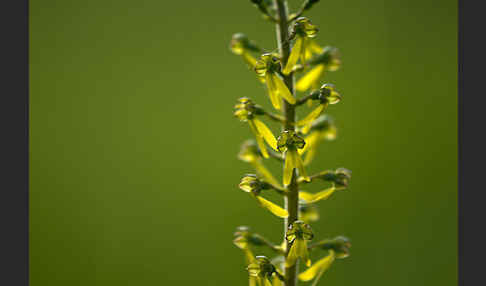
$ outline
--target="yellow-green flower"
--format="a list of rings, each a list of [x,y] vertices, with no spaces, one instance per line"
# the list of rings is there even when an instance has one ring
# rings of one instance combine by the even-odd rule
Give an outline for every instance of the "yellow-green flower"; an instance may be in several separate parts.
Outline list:
[[[247,270],[249,274],[250,278],[252,277],[256,278],[256,280],[259,286],[273,286],[269,279],[271,278],[276,271],[275,267],[266,256],[256,256],[256,260],[248,265]]]
[[[294,265],[299,257],[301,258],[305,265],[309,267],[311,264],[307,247],[307,241],[313,239],[313,233],[309,225],[302,221],[298,220],[289,225],[286,235],[286,240],[292,244],[289,251],[288,255],[286,259],[286,267],[290,267]]]
[[[309,65],[313,66],[313,68],[299,79],[296,84],[296,90],[302,92],[306,91],[309,89],[317,89],[319,82],[323,75],[325,71],[334,71],[338,70],[341,64],[341,60],[339,51],[337,48],[326,46],[319,55],[313,58],[309,61]],[[315,49],[316,47],[312,48]]]
[[[242,145],[238,154],[238,158],[243,161],[251,164],[259,175],[265,180],[269,183],[278,187],[280,187],[280,183],[276,180],[269,170],[263,165],[261,158],[263,155],[259,150],[255,141],[250,139],[245,141]]]
[[[304,17],[299,17],[295,22],[293,26],[293,30],[290,38],[295,38],[295,42],[293,46],[286,65],[283,70],[283,74],[287,75],[291,73],[296,65],[299,59],[303,65],[305,65],[308,46],[308,39],[316,36],[318,30],[316,26],[311,23],[309,19]]]
[[[246,264],[251,264],[254,260],[254,256],[249,246],[248,235],[249,237],[249,228],[245,226],[240,226],[234,234],[235,235],[235,239],[233,241],[234,244],[244,252]]]
[[[313,121],[310,128],[310,132],[305,138],[306,146],[305,144],[304,148],[299,150],[299,154],[305,154],[304,162],[304,166],[309,164],[314,158],[317,151],[317,148],[320,142],[324,140],[328,140],[330,141],[335,139],[337,134],[337,130],[333,120],[330,116],[326,115],[322,115]]]
[[[289,185],[292,179],[294,169],[298,170],[300,176],[305,180],[310,181],[304,168],[302,160],[298,153],[298,149],[302,149],[305,145],[305,141],[300,137],[296,135],[294,131],[286,130],[281,133],[277,140],[277,150],[284,153],[285,159],[283,177],[283,183],[285,186]]]
[[[331,250],[328,255],[318,261],[305,271],[299,274],[298,279],[304,281],[309,281],[313,279],[318,275],[320,275],[328,269],[334,261],[335,257],[335,253]]]
[[[324,257],[315,263],[309,268],[305,271],[299,274],[298,278],[303,281],[309,281],[315,278],[318,279],[331,265],[336,259],[341,259],[345,258],[349,256],[351,244],[348,238],[343,236],[339,236],[333,239],[328,239],[317,243],[318,247],[321,249],[328,251],[328,255]]]
[[[350,253],[351,244],[349,239],[346,237],[342,236],[338,236],[332,239],[327,239],[320,242],[318,244],[321,249],[329,251],[334,251],[335,255],[336,258],[341,259],[349,257]]]
[[[256,200],[259,205],[264,208],[268,210],[273,214],[281,218],[288,218],[288,211],[284,209],[277,205],[272,202],[265,199],[260,196],[261,191],[265,189],[269,189],[271,186],[259,180],[256,175],[252,174],[248,174],[240,180],[239,188],[242,190],[251,194]]]
[[[342,190],[346,189],[349,183],[351,176],[351,171],[344,168],[339,168],[334,171],[323,171],[315,177],[326,181],[331,182],[331,186],[319,192],[315,193],[310,193],[303,191],[299,191],[299,199],[300,199],[308,203],[314,203],[319,201],[328,199],[335,191]],[[305,180],[299,177],[298,182]]]
[[[297,126],[302,126],[300,131],[305,134],[308,132],[314,120],[315,120],[319,117],[329,104],[336,104],[341,100],[342,96],[335,90],[335,86],[332,84],[323,84],[318,92],[316,91],[310,94],[312,95],[311,100],[319,100],[319,105],[313,110],[304,118],[296,123]]]
[[[331,182],[336,189],[340,190],[344,189],[348,187],[352,172],[349,170],[345,168],[339,168],[334,171],[327,171],[321,172],[320,178],[325,181]]]
[[[269,156],[268,152],[264,143],[265,140],[268,145],[272,148],[276,150],[276,146],[277,142],[274,135],[271,131],[263,122],[256,118],[256,115],[261,115],[261,108],[253,103],[250,99],[245,97],[239,99],[239,103],[235,105],[234,115],[244,122],[248,122],[251,130],[254,134],[258,145],[263,156],[263,157],[268,158]]]
[[[317,208],[315,205],[308,203],[304,200],[299,201],[299,217],[303,222],[308,223],[317,221],[319,218],[319,213]],[[300,195],[301,192],[299,192],[299,198],[301,198]]]
[[[230,49],[234,54],[242,56],[243,60],[253,69],[257,61],[251,54],[251,52],[260,52],[261,50],[254,42],[250,41],[246,35],[241,33],[235,33],[232,37],[230,44]]]
[[[262,55],[255,65],[255,71],[260,77],[264,77],[266,82],[270,99],[275,109],[280,110],[281,108],[281,97],[291,104],[295,104],[296,100],[295,99],[278,73],[280,69],[280,61],[276,56],[268,53]]]

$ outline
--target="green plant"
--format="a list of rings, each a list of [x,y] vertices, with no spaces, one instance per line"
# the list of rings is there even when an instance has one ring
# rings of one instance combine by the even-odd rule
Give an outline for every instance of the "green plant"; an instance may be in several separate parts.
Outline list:
[[[259,47],[245,35],[240,33],[233,35],[230,47],[233,52],[241,57],[256,73],[260,82],[266,85],[271,104],[279,113],[269,112],[249,98],[240,98],[235,108],[234,115],[242,121],[247,122],[256,139],[243,142],[238,158],[253,165],[257,174],[247,174],[241,180],[239,188],[248,193],[256,200],[257,204],[279,217],[284,219],[285,231],[282,244],[275,244],[246,227],[239,227],[235,233],[234,244],[242,249],[246,259],[250,285],[277,285],[296,286],[298,281],[312,281],[315,286],[322,275],[336,259],[344,258],[349,255],[350,241],[342,236],[309,244],[314,236],[309,223],[316,221],[319,217],[315,203],[328,198],[337,191],[346,189],[351,175],[349,170],[342,168],[324,171],[311,176],[307,175],[305,168],[315,156],[320,142],[327,140],[333,140],[336,136],[336,129],[332,118],[323,113],[328,106],[340,102],[342,97],[332,84],[325,83],[319,87],[319,83],[325,72],[336,71],[341,63],[339,51],[333,47],[321,47],[314,41],[319,29],[307,18],[301,16],[319,0],[305,0],[297,13],[289,14],[286,0],[250,0],[263,14],[264,18],[276,25],[278,52],[267,52]],[[281,184],[263,164],[263,159],[272,158],[283,162],[283,179]],[[302,185],[314,182],[317,180],[325,181],[330,185],[320,192],[310,193],[300,190]],[[277,139],[261,119],[263,116],[282,124],[281,134]],[[264,245],[275,251],[278,255],[271,260],[264,256],[255,256],[252,248]],[[275,191],[284,198],[284,208],[262,197],[264,193],[271,190]],[[300,120],[296,120],[296,108],[307,105],[311,107],[313,102],[317,102],[316,107]],[[309,252],[317,249],[325,251],[325,255],[317,262],[311,263]],[[298,274],[299,260],[308,268]],[[303,73],[294,88],[295,74]],[[296,91],[308,94],[297,97]],[[258,60],[253,54],[261,54]]]

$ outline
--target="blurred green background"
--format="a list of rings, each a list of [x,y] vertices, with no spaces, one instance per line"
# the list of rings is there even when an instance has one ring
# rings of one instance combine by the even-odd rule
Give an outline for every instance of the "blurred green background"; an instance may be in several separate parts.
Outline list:
[[[235,226],[246,225],[277,242],[282,238],[283,222],[257,206],[251,198],[236,187],[241,176],[252,168],[236,158],[240,143],[251,136],[248,126],[232,117],[232,107],[240,96],[249,96],[266,107],[270,105],[264,89],[239,58],[229,52],[228,45],[232,33],[243,32],[268,50],[276,48],[274,26],[264,21],[249,1],[123,1],[93,0],[77,1],[31,0],[30,4],[31,174],[30,217],[31,285],[248,285],[242,253],[231,243]],[[321,281],[321,285],[457,285],[457,231],[457,111],[456,80],[457,52],[456,1],[408,0],[325,0],[318,4],[308,15],[320,29],[317,39],[320,44],[337,46],[343,54],[343,68],[327,77],[344,96],[344,101],[329,109],[339,129],[338,140],[320,146],[318,157],[308,169],[309,173],[346,166],[353,171],[350,188],[319,204],[322,219],[312,227],[318,239],[344,234],[352,239],[352,255],[347,259],[337,261]],[[279,171],[279,164],[269,161],[271,170]],[[291,7],[298,7],[301,1],[290,1]]]

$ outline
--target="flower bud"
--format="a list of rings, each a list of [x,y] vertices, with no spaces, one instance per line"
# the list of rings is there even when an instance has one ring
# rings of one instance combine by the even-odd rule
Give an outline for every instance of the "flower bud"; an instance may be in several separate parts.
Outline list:
[[[234,234],[235,237],[233,241],[234,244],[241,249],[246,249],[248,246],[248,239],[247,239],[249,232],[249,227],[245,226],[239,226]]]
[[[239,186],[240,189],[246,192],[257,193],[261,191],[262,189],[262,184],[255,174],[246,174],[241,180]]]
[[[293,26],[292,35],[297,35],[305,37],[314,38],[317,34],[318,30],[317,26],[313,25],[309,19],[305,17],[300,17],[298,18],[297,18]]]
[[[262,115],[263,113],[263,109],[259,106],[254,103],[251,99],[245,97],[238,99],[238,104],[237,104],[233,107],[235,108],[234,115],[241,121],[247,121],[251,119],[256,115]]]
[[[249,265],[248,265],[247,269],[250,276],[261,277],[271,277],[272,274],[276,271],[275,267],[266,256],[256,256],[256,258],[254,262]]]
[[[320,91],[319,100],[323,103],[335,104],[339,102],[342,98],[342,97],[335,89],[335,85],[326,83],[321,86]]]
[[[342,236],[338,236],[333,239],[330,239],[323,242],[320,246],[322,249],[327,250],[333,250],[335,253],[337,258],[345,258],[349,256],[350,254],[350,249],[351,245],[350,240],[346,237]]]
[[[345,188],[348,186],[350,178],[351,178],[351,171],[347,169],[343,168],[339,168],[334,171],[327,171],[321,172],[320,178],[326,181],[329,181],[335,184],[337,188]]]
[[[233,241],[236,246],[242,249],[246,249],[250,243],[252,245],[259,246],[266,244],[260,235],[250,232],[250,228],[246,226],[239,226],[234,234],[235,238]]]
[[[237,33],[232,36],[232,38],[230,44],[230,48],[233,53],[238,55],[242,55],[245,51],[250,51],[257,52],[261,51],[261,50],[253,41],[249,40],[247,36],[245,34],[241,33]]]
[[[322,64],[325,66],[327,71],[334,71],[338,70],[341,65],[341,56],[339,51],[336,47],[327,46],[323,48],[322,53],[316,56],[312,59],[309,62],[310,65],[317,65]]]

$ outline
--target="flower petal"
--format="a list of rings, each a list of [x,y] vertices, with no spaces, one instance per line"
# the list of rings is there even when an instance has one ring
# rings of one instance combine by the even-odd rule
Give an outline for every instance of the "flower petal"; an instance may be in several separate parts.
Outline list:
[[[254,161],[251,163],[259,175],[261,175],[264,179],[266,181],[269,183],[278,187],[280,186],[280,184],[273,176],[270,172],[261,162],[262,161],[256,160],[258,161]]]
[[[282,97],[288,102],[291,104],[295,104],[296,102],[296,100],[290,92],[288,88],[281,78],[276,74],[274,72],[271,77],[272,78],[275,85],[276,86],[278,95]]]
[[[303,92],[309,89],[314,84],[318,82],[322,75],[324,71],[324,65],[321,64],[316,66],[304,75],[299,79],[296,85],[296,89],[301,92]]]
[[[291,151],[289,150],[287,150],[285,154],[285,159],[283,175],[283,182],[284,186],[286,186],[290,184],[292,178],[293,172],[293,170],[295,167],[294,157],[291,155]]]
[[[283,72],[283,74],[287,75],[291,73],[293,68],[297,63],[302,50],[303,44],[304,44],[303,37],[298,36],[293,46],[287,62],[285,67],[282,72]]]
[[[306,240],[302,240],[302,242],[300,245],[299,254],[302,259],[302,260],[307,267],[311,266],[311,261],[309,257],[308,249],[307,248],[307,244]]]
[[[296,262],[298,258],[298,254],[297,249],[298,249],[297,244],[299,240],[297,239],[295,239],[291,246],[285,262],[285,267],[288,267],[286,268],[293,266]]]
[[[281,108],[280,103],[280,99],[276,84],[274,80],[273,74],[267,72],[265,76],[265,80],[267,84],[268,93],[272,104],[275,109],[280,110]]]
[[[329,187],[331,188],[326,189],[314,194],[306,192],[299,192],[299,198],[303,199],[304,200],[308,203],[314,203],[319,201],[328,199],[335,191],[336,189],[333,187]]]
[[[303,154],[307,151],[316,147],[316,145],[318,142],[320,138],[320,133],[318,132],[312,132],[304,140],[306,144],[305,144],[303,148],[298,150],[299,155],[301,155]]]
[[[253,120],[248,120],[252,133],[254,133],[257,144],[264,158],[269,158],[269,155],[265,145],[264,142],[263,136],[260,134],[256,126],[255,125]]]
[[[246,51],[245,50],[242,54],[242,57],[245,62],[250,68],[254,68],[255,65],[257,61],[251,54]]]
[[[272,286],[283,286],[283,282],[279,279],[275,273],[271,276],[273,276],[272,283],[273,281]]]
[[[266,276],[263,278],[264,284],[263,282],[264,286],[272,286],[272,285],[268,278]]]
[[[269,128],[261,121],[257,119],[254,119],[252,120],[255,126],[259,133],[260,133],[271,148],[277,151],[277,141],[275,137]]]
[[[257,277],[253,276],[249,276],[249,286],[257,286]]]
[[[305,181],[310,182],[310,179],[307,174],[303,165],[303,164],[302,160],[300,156],[297,152],[296,150],[291,150],[290,154],[293,156],[293,161],[296,169],[297,168],[299,170],[299,174]]]
[[[333,262],[335,258],[335,256],[334,251],[331,250],[328,256],[325,257],[315,263],[309,268],[305,271],[299,274],[298,278],[302,281],[309,281],[313,279],[318,273],[322,271],[323,272],[327,270]]]
[[[282,218],[287,218],[289,214],[288,214],[287,210],[286,210],[275,204],[259,196],[255,196],[255,197],[261,206],[265,208],[271,212],[275,215]]]
[[[304,119],[300,120],[296,123],[299,126],[310,125],[313,121],[319,117],[325,108],[327,106],[324,104],[319,104],[316,108],[307,115]]]

